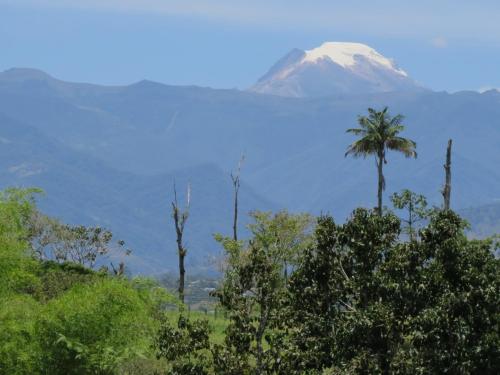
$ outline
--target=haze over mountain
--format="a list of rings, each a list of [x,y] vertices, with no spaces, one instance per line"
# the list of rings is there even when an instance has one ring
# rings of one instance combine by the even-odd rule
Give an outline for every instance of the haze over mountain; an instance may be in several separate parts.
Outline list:
[[[306,51],[294,49],[276,63],[250,90],[261,93],[293,97],[317,97],[338,94],[358,94],[423,90],[410,77],[391,60],[383,56],[371,47],[361,43],[325,42],[321,46]]]
[[[213,232],[231,233],[231,183],[228,172],[235,167],[242,153],[247,156],[242,172],[242,218],[250,210],[287,208],[293,211],[330,212],[341,222],[357,206],[374,207],[376,194],[376,173],[373,161],[344,158],[346,148],[354,139],[344,131],[356,125],[357,116],[366,113],[367,108],[389,106],[392,114],[405,114],[405,135],[417,142],[418,160],[407,160],[390,152],[386,169],[387,195],[406,187],[427,195],[431,204],[440,204],[445,149],[448,138],[454,139],[452,205],[456,209],[496,204],[500,198],[500,153],[500,93],[496,91],[448,93],[423,90],[389,60],[361,47],[370,58],[354,53],[337,55],[323,45],[319,51],[306,53],[306,57],[315,61],[306,69],[299,66],[305,57],[295,57],[267,75],[266,82],[273,82],[284,66],[293,66],[292,77],[303,77],[298,97],[263,95],[254,91],[220,90],[190,86],[179,87],[144,81],[127,86],[105,86],[65,82],[33,69],[11,69],[0,74],[0,185],[41,186],[48,193],[40,202],[44,210],[72,223],[99,224],[111,229],[134,249],[134,257],[129,263],[134,271],[157,272],[175,267],[175,236],[169,207],[174,179],[181,193],[189,180],[192,186],[192,214],[186,227],[189,267],[206,268],[208,257],[220,251],[211,236]],[[329,74],[337,68],[347,83],[341,92],[333,80],[326,86],[307,81],[302,70],[321,68]],[[389,78],[377,86],[373,76]],[[321,54],[329,50],[327,59]]]

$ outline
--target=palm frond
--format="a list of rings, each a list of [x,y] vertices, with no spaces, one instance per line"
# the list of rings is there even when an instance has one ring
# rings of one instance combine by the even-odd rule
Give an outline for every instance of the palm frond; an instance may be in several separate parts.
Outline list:
[[[398,136],[398,134],[404,130],[404,126],[402,123],[404,118],[401,114],[391,117],[388,111],[388,107],[384,107],[380,112],[372,108],[368,108],[368,116],[358,116],[359,128],[348,129],[347,132],[360,137],[357,141],[353,143],[349,146],[345,155],[352,155],[355,157],[366,156],[370,154],[376,154],[386,149],[402,152],[407,157],[416,157],[416,143],[410,140]]]
[[[388,139],[386,143],[386,147],[391,150],[398,151],[402,153],[407,157],[412,157],[417,158],[416,147],[416,143],[412,140],[400,137],[393,137]]]
[[[404,130],[404,126],[402,125],[392,125],[394,126],[390,126],[387,130],[387,137],[390,138],[397,136],[400,132]]]
[[[365,129],[357,128],[351,128],[346,130],[347,133],[353,133],[355,135],[362,135],[366,134],[366,130]]]
[[[373,123],[370,118],[363,116],[358,116],[358,122],[361,128],[368,130],[369,129],[373,126]]]
[[[369,155],[377,152],[377,147],[375,143],[369,139],[362,138],[362,139],[356,141],[349,146],[347,152],[346,150],[345,156],[351,155],[355,157],[365,157]]]
[[[404,116],[400,114],[397,115],[391,118],[390,122],[389,122],[391,127],[400,126],[402,123],[404,119]]]

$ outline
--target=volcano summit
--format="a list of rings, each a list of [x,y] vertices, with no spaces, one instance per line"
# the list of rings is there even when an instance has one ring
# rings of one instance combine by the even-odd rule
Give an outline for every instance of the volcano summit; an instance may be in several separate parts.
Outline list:
[[[390,59],[385,57],[369,46],[359,43],[335,42],[327,42],[316,48],[309,50],[294,49],[281,59],[262,77],[258,81],[250,90],[256,92],[275,95],[293,97],[317,97],[341,94],[351,94],[422,90],[423,89]]]

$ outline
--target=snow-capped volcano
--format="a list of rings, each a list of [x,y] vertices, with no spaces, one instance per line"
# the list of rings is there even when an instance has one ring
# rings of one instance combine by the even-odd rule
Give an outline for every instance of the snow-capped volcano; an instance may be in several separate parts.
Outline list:
[[[304,62],[316,62],[321,59],[328,58],[339,65],[345,68],[352,68],[357,64],[360,57],[366,58],[369,63],[382,66],[404,76],[407,76],[406,72],[396,67],[393,61],[383,56],[372,48],[364,44],[358,43],[332,42],[326,42],[319,47],[305,51]]]
[[[421,89],[411,78],[390,59],[385,57],[369,46],[359,43],[333,42],[326,42],[320,46],[306,51],[295,49],[278,61],[250,90],[256,92],[283,96],[302,97],[313,97],[340,94],[352,94],[397,91],[411,91]]]

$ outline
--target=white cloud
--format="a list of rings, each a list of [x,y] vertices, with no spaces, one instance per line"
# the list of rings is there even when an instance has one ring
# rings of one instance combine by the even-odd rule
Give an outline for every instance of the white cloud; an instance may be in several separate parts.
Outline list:
[[[482,93],[493,90],[500,92],[500,88],[489,86],[484,86],[480,88],[477,91],[480,93]]]
[[[437,48],[445,48],[448,46],[448,42],[447,39],[441,36],[439,36],[432,39],[431,40],[431,45]]]

